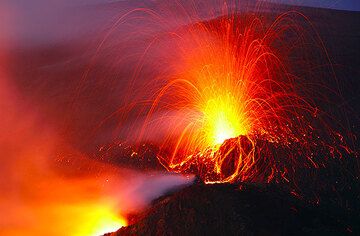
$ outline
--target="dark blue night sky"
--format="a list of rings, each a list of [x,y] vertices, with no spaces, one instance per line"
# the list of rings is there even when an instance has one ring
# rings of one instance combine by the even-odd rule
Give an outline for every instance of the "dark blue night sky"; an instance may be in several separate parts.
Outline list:
[[[89,32],[93,32],[96,27],[100,27],[106,23],[106,19],[110,19],[117,14],[125,14],[116,8],[112,13],[107,11],[96,11],[96,8],[89,8],[88,6],[96,6],[99,4],[105,4],[113,2],[127,2],[130,4],[133,0],[32,0],[0,0],[0,10],[8,14],[1,14],[0,27],[0,44],[4,44],[4,42],[12,42],[12,45],[25,45],[51,43],[79,38]],[[360,0],[256,0],[259,1],[266,1],[270,2],[326,8],[356,11],[360,11]],[[138,0],[145,2],[154,0]],[[194,1],[208,1],[206,0],[191,0]],[[252,0],[237,0],[240,1],[254,1]],[[157,0],[160,1],[172,1],[170,0]]]
[[[340,8],[351,10],[360,11],[360,0],[343,0],[341,4],[341,1],[339,1],[339,4],[338,4]]]
[[[264,1],[269,1],[279,3],[279,2],[288,4],[297,5],[311,6],[316,7],[329,8],[342,10],[359,11],[360,11],[360,0],[266,0]]]

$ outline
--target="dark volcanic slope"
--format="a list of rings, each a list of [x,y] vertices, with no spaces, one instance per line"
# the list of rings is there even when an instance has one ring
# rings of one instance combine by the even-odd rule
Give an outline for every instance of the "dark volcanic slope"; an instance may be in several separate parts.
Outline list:
[[[344,212],[321,209],[317,206],[307,205],[273,185],[247,185],[243,184],[239,186],[234,185],[218,184],[210,185],[196,184],[173,194],[157,199],[142,219],[135,224],[121,229],[109,235],[222,235],[342,235],[355,232],[354,226],[345,223]]]

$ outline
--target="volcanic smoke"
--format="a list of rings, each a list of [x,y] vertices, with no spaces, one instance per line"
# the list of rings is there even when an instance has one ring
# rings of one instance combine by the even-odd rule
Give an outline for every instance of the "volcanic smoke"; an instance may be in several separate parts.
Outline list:
[[[318,202],[317,194],[310,191],[327,187],[317,177],[317,170],[326,168],[331,159],[340,164],[345,155],[354,154],[349,133],[338,114],[332,106],[342,100],[340,87],[330,87],[339,84],[327,49],[307,16],[295,10],[282,11],[270,4],[271,15],[267,12],[266,3],[258,2],[251,4],[239,1],[207,1],[179,1],[154,2],[152,7],[137,8],[120,15],[94,48],[94,53],[74,91],[68,96],[73,96],[69,111],[63,121],[65,128],[57,128],[31,102],[27,103],[9,79],[5,69],[0,67],[0,104],[9,114],[1,122],[0,146],[8,158],[4,158],[1,177],[8,179],[0,184],[12,198],[0,198],[0,207],[13,206],[0,232],[12,235],[23,234],[43,234],[62,235],[68,231],[73,235],[96,235],[109,232],[131,223],[127,216],[142,210],[154,199],[176,188],[193,184],[196,175],[204,184],[231,183],[239,189],[242,183],[285,183],[292,194],[300,198],[304,195]],[[88,92],[102,89],[117,96],[99,95],[99,99],[116,103],[109,105],[113,110],[98,108],[99,117],[83,116],[97,121],[93,132],[84,137],[83,148],[72,143],[67,124],[75,121],[75,113],[100,104],[94,102],[82,107],[82,100],[91,99]],[[124,81],[102,77],[103,70],[99,70],[95,80],[91,80],[93,65],[103,59],[100,63],[115,65]],[[136,171],[124,170],[121,161],[139,164]],[[123,161],[115,158],[115,148],[126,154]],[[171,173],[149,171],[155,161],[155,167]],[[107,49],[116,52],[116,57],[108,59]],[[309,182],[317,187],[310,189]],[[104,148],[110,143],[111,148]]]

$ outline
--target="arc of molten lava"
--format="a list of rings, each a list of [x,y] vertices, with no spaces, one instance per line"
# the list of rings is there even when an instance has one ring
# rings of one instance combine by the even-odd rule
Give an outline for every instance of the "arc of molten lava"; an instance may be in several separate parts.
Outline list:
[[[185,52],[179,57],[183,63],[177,67],[177,73],[171,76],[156,96],[146,119],[142,133],[146,132],[148,125],[156,123],[152,118],[156,112],[167,110],[175,110],[182,115],[176,118],[175,126],[180,123],[184,128],[176,127],[182,131],[178,134],[169,133],[164,142],[164,146],[173,146],[170,160],[165,158],[165,162],[172,169],[182,169],[193,161],[195,157],[206,165],[212,166],[214,172],[221,175],[223,165],[227,162],[229,150],[221,156],[216,154],[220,146],[225,140],[243,135],[247,135],[250,139],[250,143],[254,144],[251,136],[257,134],[267,134],[269,139],[278,140],[282,134],[289,132],[288,123],[293,122],[287,115],[301,109],[302,100],[294,93],[291,81],[278,58],[272,51],[267,41],[268,33],[257,33],[262,23],[256,18],[243,29],[236,29],[234,34],[234,18],[228,18],[220,21],[220,24],[204,23],[189,29],[191,42],[181,42],[180,51]],[[240,150],[232,173],[219,178],[228,181],[239,178],[240,172],[242,176],[249,176],[245,173],[251,170],[254,160],[252,151],[244,152]],[[182,45],[193,44],[194,41],[196,46],[190,50],[182,48]],[[168,118],[166,111],[159,120],[163,121]],[[202,158],[197,157],[196,153],[201,153]],[[275,134],[274,128],[280,129]]]
[[[169,170],[179,172],[197,172],[205,182],[264,181],[268,182],[277,175],[289,181],[286,175],[295,170],[295,165],[307,167],[319,165],[312,158],[315,149],[326,149],[334,144],[315,140],[322,134],[333,138],[331,129],[316,117],[318,107],[315,102],[314,87],[321,88],[321,80],[310,83],[298,74],[293,65],[294,61],[293,57],[302,59],[304,36],[303,28],[295,22],[294,16],[303,16],[295,12],[288,12],[281,15],[274,20],[269,22],[255,14],[235,15],[231,14],[209,21],[197,21],[193,24],[182,27],[173,32],[168,32],[156,37],[141,55],[140,65],[144,62],[147,53],[152,52],[151,47],[156,48],[155,53],[160,53],[160,62],[150,62],[158,71],[148,84],[141,87],[130,100],[126,114],[137,111],[136,124],[144,117],[140,132],[134,132],[138,143],[155,140],[160,147],[158,159]],[[142,67],[137,65],[135,79],[131,81],[131,89],[140,73]],[[286,42],[292,33],[298,36],[291,44]],[[295,153],[282,153],[283,148],[293,149]],[[308,65],[300,65],[306,69]]]

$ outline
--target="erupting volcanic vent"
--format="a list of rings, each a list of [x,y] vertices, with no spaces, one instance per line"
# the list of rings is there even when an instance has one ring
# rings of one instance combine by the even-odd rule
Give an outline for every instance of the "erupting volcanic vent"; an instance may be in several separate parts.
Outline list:
[[[160,148],[157,158],[168,171],[197,173],[205,182],[233,182],[242,181],[269,182],[273,180],[290,182],[298,168],[317,168],[331,158],[340,158],[343,152],[351,152],[345,145],[346,140],[336,131],[337,123],[331,114],[322,106],[340,98],[338,92],[329,89],[326,85],[330,80],[336,81],[335,74],[330,78],[322,78],[320,73],[315,70],[317,62],[331,74],[331,64],[327,56],[326,50],[305,16],[295,11],[290,11],[273,18],[251,13],[235,14],[226,3],[220,16],[212,20],[198,20],[193,24],[183,26],[174,31],[157,34],[150,42],[142,54],[127,93],[126,105],[121,110],[121,124],[127,124],[124,130],[133,130],[127,136],[128,141],[135,139],[138,143],[147,142],[155,142]],[[142,75],[142,68],[146,65],[157,69],[150,81],[141,86],[141,90],[135,85]],[[151,18],[162,18],[157,13],[144,11]],[[159,55],[155,59],[148,55],[153,53]],[[130,120],[137,116],[135,123]]]
[[[329,199],[347,187],[347,176],[342,178],[343,171],[338,168],[345,157],[354,156],[352,137],[343,118],[346,114],[342,108],[342,90],[328,52],[318,32],[306,15],[290,8],[276,9],[277,5],[258,3],[247,7],[239,1],[213,1],[207,7],[202,1],[160,2],[154,3],[153,7],[136,8],[119,17],[96,49],[95,57],[99,55],[108,43],[116,56],[115,65],[119,67],[125,81],[106,81],[112,88],[119,103],[100,123],[98,130],[109,125],[105,130],[115,136],[108,147],[102,146],[96,157],[100,160],[144,170],[159,169],[182,174],[195,174],[199,183],[233,186],[240,188],[243,183],[261,184],[276,183],[297,198],[302,198],[318,204],[321,196],[328,195]],[[160,208],[162,216],[177,208],[168,208],[166,201],[158,204],[144,221],[151,228]],[[129,220],[135,229],[139,227],[143,230],[141,220]],[[81,90],[92,69],[88,69],[79,86]],[[169,205],[178,204],[171,200],[184,197],[181,193],[169,198]],[[115,34],[117,29],[128,33],[123,38]],[[183,192],[191,195],[191,187]],[[201,185],[205,190],[213,185]],[[131,230],[132,225],[122,231]],[[115,88],[118,82],[122,88]]]
[[[352,21],[360,22],[360,13],[284,5],[282,0],[161,0],[17,1],[0,1],[0,15],[6,18],[0,22],[0,186],[2,194],[0,198],[0,235],[97,235],[118,230],[111,235],[248,235],[269,235],[340,234],[360,231],[360,176],[356,135],[360,131],[359,108],[359,52],[360,26]]]

